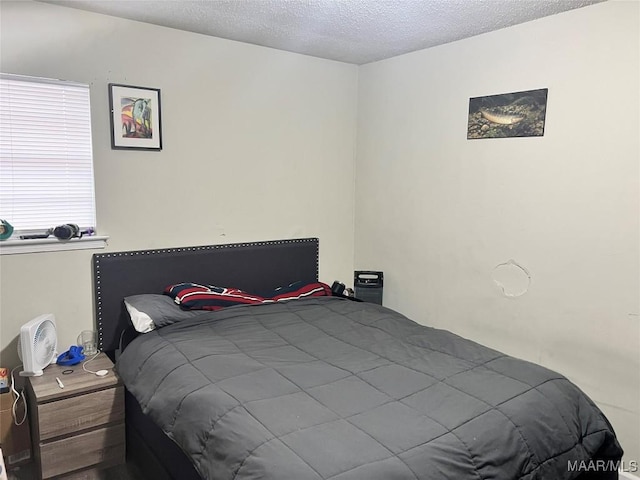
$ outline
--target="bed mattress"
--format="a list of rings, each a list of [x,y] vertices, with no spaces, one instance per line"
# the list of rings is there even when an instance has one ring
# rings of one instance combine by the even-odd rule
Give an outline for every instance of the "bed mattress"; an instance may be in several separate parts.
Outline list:
[[[378,305],[328,297],[261,305],[239,306],[200,315],[137,337],[122,354],[115,368],[144,411],[189,457],[203,479],[322,480],[497,479],[576,479],[580,473],[569,466],[596,459],[617,461],[623,453],[606,418],[588,397],[562,375],[526,361],[511,357],[445,331],[419,325],[398,313]]]

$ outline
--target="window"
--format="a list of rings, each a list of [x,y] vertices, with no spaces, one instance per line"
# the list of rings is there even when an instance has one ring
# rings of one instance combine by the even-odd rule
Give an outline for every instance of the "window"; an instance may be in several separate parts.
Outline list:
[[[89,86],[72,82],[4,74],[0,74],[0,217],[13,225],[15,239],[17,234],[41,232],[61,224],[75,223],[83,230],[96,227]]]

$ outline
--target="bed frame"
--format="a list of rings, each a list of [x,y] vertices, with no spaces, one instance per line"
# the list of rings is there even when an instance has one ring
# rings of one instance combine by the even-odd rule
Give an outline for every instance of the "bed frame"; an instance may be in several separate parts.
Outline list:
[[[314,238],[174,248],[93,254],[93,274],[94,302],[99,348],[115,360],[128,342],[126,337],[136,335],[131,326],[123,301],[126,296],[147,293],[161,293],[167,285],[182,282],[192,282],[234,287],[251,292],[265,291],[297,281],[314,282],[318,280],[319,239]],[[127,459],[135,463],[140,471],[149,479],[180,479],[188,480],[200,478],[188,458],[143,412],[133,396],[125,391]]]
[[[123,301],[126,296],[145,293],[160,293],[167,285],[184,281],[231,286],[248,291],[265,291],[297,281],[313,282],[318,280],[318,265],[319,243],[317,238],[298,239],[136,251],[97,254],[93,256],[93,275],[95,311],[100,350],[106,352],[113,361],[128,342],[123,342],[124,334],[133,331]],[[134,463],[142,475],[151,480],[201,480],[192,463],[179,447],[146,416],[133,396],[125,390],[127,460]],[[575,480],[617,480],[617,473],[585,472]]]

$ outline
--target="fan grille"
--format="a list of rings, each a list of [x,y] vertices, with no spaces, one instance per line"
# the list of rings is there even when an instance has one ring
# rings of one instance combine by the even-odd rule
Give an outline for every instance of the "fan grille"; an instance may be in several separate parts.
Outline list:
[[[33,344],[34,360],[38,365],[45,366],[52,361],[55,351],[55,344],[56,332],[54,324],[48,320],[41,323],[38,327],[33,337]]]

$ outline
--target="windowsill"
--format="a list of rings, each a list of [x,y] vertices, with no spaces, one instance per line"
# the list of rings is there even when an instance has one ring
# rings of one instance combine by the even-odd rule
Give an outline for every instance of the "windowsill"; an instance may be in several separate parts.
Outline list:
[[[0,255],[20,254],[59,251],[71,250],[94,249],[102,249],[106,247],[108,236],[102,236],[97,235],[93,236],[86,236],[69,240],[60,240],[54,237],[42,239],[29,239],[25,240],[17,239],[11,239],[0,241]]]

